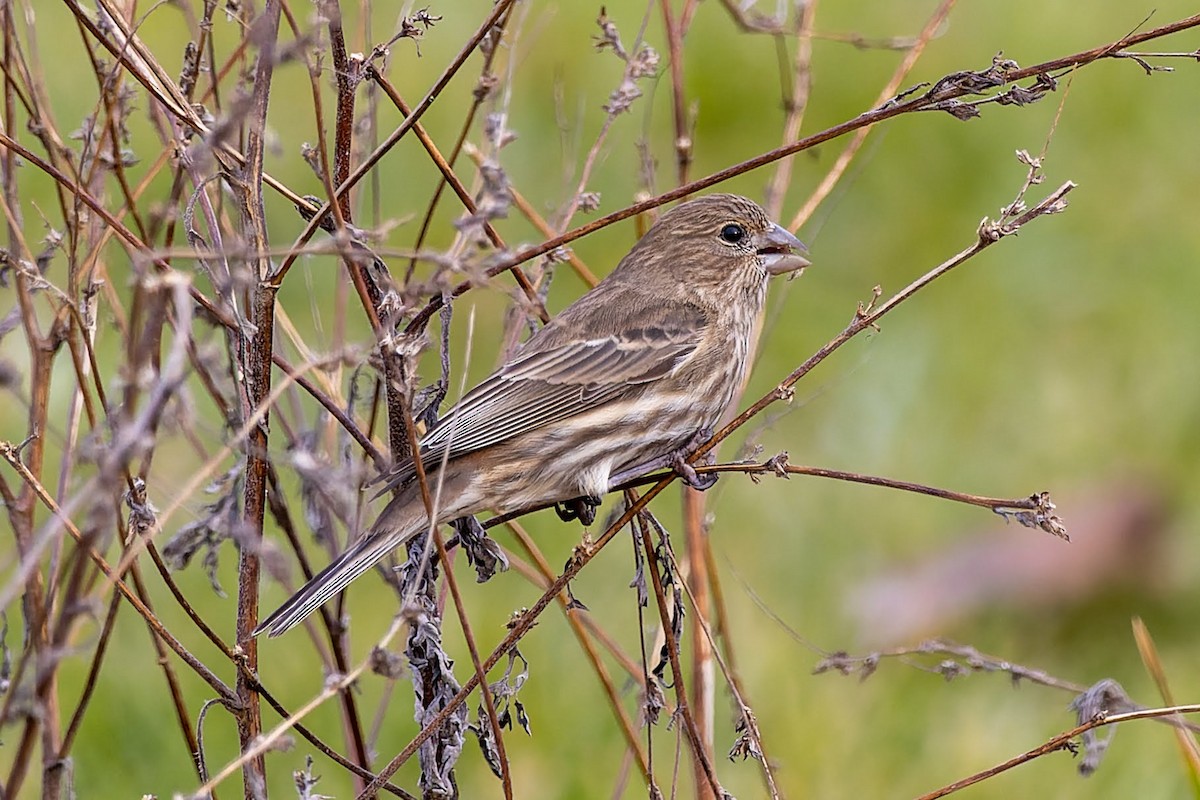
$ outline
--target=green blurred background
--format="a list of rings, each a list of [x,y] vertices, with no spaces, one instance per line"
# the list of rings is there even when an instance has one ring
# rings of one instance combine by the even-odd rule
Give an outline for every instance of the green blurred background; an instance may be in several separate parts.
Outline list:
[[[799,281],[777,284],[748,399],[761,395],[844,326],[877,283],[889,294],[972,242],[977,223],[1011,201],[1025,174],[1013,151],[1040,152],[1057,119],[1040,194],[1070,179],[1078,184],[1065,214],[1033,223],[906,303],[875,333],[845,347],[801,382],[789,411],[754,433],[768,455],[787,449],[793,462],[877,474],[998,497],[1051,489],[1075,541],[1069,545],[967,507],[887,490],[818,480],[726,478],[707,496],[739,670],[788,797],[911,797],[1000,762],[1073,725],[1069,694],[980,674],[951,683],[893,660],[867,681],[810,673],[820,656],[787,633],[753,597],[818,648],[856,652],[941,635],[1081,684],[1114,677],[1141,703],[1159,702],[1129,633],[1132,615],[1148,622],[1180,702],[1197,698],[1194,610],[1197,600],[1200,444],[1198,122],[1200,65],[1172,59],[1177,72],[1149,75],[1129,60],[1093,64],[1031,108],[985,106],[982,118],[963,123],[941,113],[904,116],[876,128],[848,175],[803,231],[816,264]],[[499,155],[512,183],[546,215],[562,207],[620,76],[620,62],[592,47],[598,4],[539,2],[520,7],[503,63],[512,65],[508,124],[520,137]],[[532,669],[521,695],[534,730],[505,737],[518,797],[606,798],[621,781],[623,744],[596,679],[558,610],[550,610],[520,646]],[[170,796],[195,789],[193,774],[142,624],[125,611],[75,752],[74,777],[80,797]],[[719,2],[701,2],[685,47],[686,90],[697,111],[693,176],[708,174],[779,145],[783,118],[779,56],[773,39],[737,32]],[[962,3],[905,84],[987,66],[998,51],[1026,66],[1098,45],[1196,11],[1178,2]],[[973,798],[1179,796],[1190,786],[1169,728],[1143,721],[1121,731],[1096,776],[1083,780],[1065,753],[1045,758],[964,792]],[[662,76],[615,126],[589,188],[601,193],[603,214],[627,205],[641,188],[636,141],[645,137],[658,161],[657,190],[674,186],[669,76],[660,10],[651,12],[646,38],[663,56]],[[812,133],[867,110],[903,54],[820,39],[813,42],[813,88],[802,132]],[[69,14],[46,3],[35,31],[55,116],[66,131],[91,110],[96,94]],[[419,99],[491,6],[478,0],[430,5],[444,19],[420,42],[394,45],[388,74],[411,104]],[[300,192],[322,193],[297,153],[316,136],[303,66],[281,66],[271,104],[272,147],[265,168]],[[573,591],[631,653],[638,649],[629,545],[619,540],[584,571]],[[435,173],[411,136],[378,166],[383,216],[398,221],[383,246],[409,246]],[[815,30],[878,37],[917,34],[934,3],[861,0],[820,5]],[[332,341],[328,299],[343,274],[325,258],[308,258],[290,275],[279,300],[317,349]],[[324,680],[306,637],[296,634],[261,646],[262,679],[292,709],[318,692]],[[506,618],[540,594],[512,572],[479,587],[459,571],[481,649],[501,639]],[[355,659],[363,657],[391,619],[393,598],[372,575],[351,590]],[[476,55],[423,120],[444,149],[453,141],[478,70]],[[183,441],[166,440],[151,477],[151,498],[164,507],[198,467]],[[172,71],[188,35],[178,9],[163,4],[148,14],[141,35]],[[783,215],[790,219],[833,163],[843,140],[798,156]],[[179,574],[182,587],[223,635],[231,639],[235,599],[214,597],[201,570]],[[378,747],[382,764],[415,734],[408,684],[398,684]],[[577,253],[602,273],[635,241],[628,221],[576,243]],[[471,307],[479,330],[496,330],[506,295],[474,291],[457,303],[456,367]],[[545,511],[526,521],[554,566],[563,564],[579,532]],[[1147,503],[1155,522],[1129,526],[1114,553],[1087,556],[1089,543],[1134,503]],[[503,796],[470,741],[457,773],[464,797]],[[215,709],[205,731],[211,770],[236,755],[236,733],[230,718]],[[763,796],[758,767],[717,758],[720,780],[738,798]],[[310,748],[302,740],[292,752],[268,756],[272,795],[285,797]],[[163,619],[209,664],[220,660],[157,585]],[[267,198],[272,242],[290,244],[301,225],[285,201]],[[885,576],[911,579],[892,600],[855,614],[855,601]],[[353,792],[341,770],[317,756],[318,791],[341,798]],[[610,0],[607,11],[631,43],[646,5]],[[44,178],[26,167],[25,218],[53,205]],[[75,696],[95,629],[76,637],[82,654],[63,667],[64,697]],[[476,336],[468,375],[478,379],[494,365],[496,337]],[[375,4],[371,42],[350,39],[363,52],[395,29],[397,9]],[[718,757],[735,739],[723,683],[715,713]],[[660,726],[654,737],[660,781],[668,786],[675,734]],[[773,167],[741,176],[721,187],[761,199]],[[584,290],[563,268],[547,303],[559,310]],[[1024,578],[1025,557],[1006,549],[1026,542],[1058,567]],[[345,749],[332,703],[310,720],[327,741]],[[445,248],[453,237],[454,202],[444,201],[430,244]],[[23,412],[9,394],[0,435],[23,439]],[[498,227],[511,244],[539,239],[515,213]],[[1200,35],[1193,31],[1147,46],[1154,51],[1195,51]],[[148,125],[132,143],[145,167],[159,151]],[[7,336],[0,352],[22,370],[28,361],[18,333]],[[214,443],[221,437],[220,419],[202,401],[199,428]],[[373,710],[384,686],[373,676],[361,681],[361,707]],[[680,530],[675,490],[656,505],[668,528]],[[457,633],[447,634],[461,680],[472,670]],[[233,593],[236,559],[228,543],[222,553],[221,581]],[[184,677],[193,714],[208,696],[201,682]],[[370,191],[360,196],[359,225],[375,225]],[[9,609],[9,646],[21,646],[15,606]],[[190,520],[207,498],[197,495],[171,528]],[[223,18],[215,26],[218,43],[238,38]],[[69,375],[62,371],[56,410],[65,408]],[[273,607],[284,591],[269,583],[262,603]],[[101,334],[100,351],[119,357],[118,343]],[[367,346],[370,332],[355,318],[354,341]],[[972,590],[995,583],[994,594],[972,601]],[[411,764],[397,776],[403,786],[416,784]],[[400,121],[386,110],[379,123],[386,132]],[[634,779],[621,796],[644,796]]]

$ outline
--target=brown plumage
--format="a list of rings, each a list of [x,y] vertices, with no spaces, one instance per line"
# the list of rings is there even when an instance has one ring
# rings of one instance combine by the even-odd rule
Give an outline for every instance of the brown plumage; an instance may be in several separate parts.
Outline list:
[[[441,482],[438,523],[486,510],[503,513],[536,505],[600,496],[625,480],[665,466],[674,466],[691,485],[706,489],[714,475],[703,481],[682,460],[710,435],[746,374],[756,318],[763,306],[768,278],[807,267],[803,243],[769,220],[762,208],[744,197],[716,193],[687,202],[663,214],[608,277],[532,336],[510,361],[470,391],[422,438],[420,452],[431,489]],[[411,462],[397,466],[384,480],[396,493],[369,531],[272,614],[255,631],[279,635],[295,625],[391,551],[430,525]],[[586,501],[575,512],[587,515],[592,501]]]

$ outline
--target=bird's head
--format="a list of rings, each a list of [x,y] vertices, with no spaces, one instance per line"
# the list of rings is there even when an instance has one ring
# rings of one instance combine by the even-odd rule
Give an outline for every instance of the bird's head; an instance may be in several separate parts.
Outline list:
[[[805,256],[807,247],[786,229],[771,221],[764,210],[750,199],[731,194],[712,194],[690,200],[664,213],[639,242],[621,266],[633,273],[625,277],[649,282],[651,289],[659,281],[685,285],[702,291],[710,289],[722,292],[761,292],[769,276],[796,273],[811,263]]]

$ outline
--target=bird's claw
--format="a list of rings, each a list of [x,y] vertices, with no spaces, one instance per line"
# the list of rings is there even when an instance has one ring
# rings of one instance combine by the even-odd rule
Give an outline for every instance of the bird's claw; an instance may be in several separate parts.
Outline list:
[[[697,450],[699,446],[711,439],[715,433],[712,428],[707,426],[696,431],[691,440],[676,457],[671,466],[684,483],[694,490],[704,491],[712,487],[717,481],[719,476],[715,473],[698,473],[692,464],[685,459]],[[699,457],[697,464],[709,465],[715,462],[715,453],[711,450]]]
[[[561,520],[568,522],[578,519],[582,525],[589,526],[595,521],[596,509],[601,505],[601,498],[593,495],[573,498],[556,504],[554,509]]]
[[[697,491],[704,491],[712,487],[717,481],[719,476],[715,473],[698,473],[692,465],[680,459],[672,465],[675,472],[686,485]]]
[[[689,486],[699,491],[704,491],[717,482],[717,475],[713,473],[700,474],[688,460],[701,446],[713,437],[713,430],[710,426],[695,431],[691,437],[683,446],[658,457],[609,476],[609,488],[620,486],[626,481],[643,475],[653,470],[666,467],[671,469]],[[715,462],[715,454],[711,450],[696,459],[696,464],[709,465]]]

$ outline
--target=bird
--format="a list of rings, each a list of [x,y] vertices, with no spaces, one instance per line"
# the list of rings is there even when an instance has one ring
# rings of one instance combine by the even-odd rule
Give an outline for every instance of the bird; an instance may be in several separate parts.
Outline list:
[[[686,201],[663,213],[606,278],[534,333],[501,367],[469,391],[420,438],[419,455],[431,495],[438,496],[434,515],[437,525],[487,510],[499,514],[557,503],[563,519],[578,517],[590,525],[601,496],[628,480],[669,466],[690,486],[703,490],[716,481],[716,474],[698,474],[687,459],[708,439],[745,380],[770,277],[802,272],[810,263],[805,245],[754,202],[739,195],[716,193]],[[252,633],[279,636],[296,625],[393,550],[432,526],[411,459],[396,466],[380,480],[394,495],[372,526],[268,617]]]

